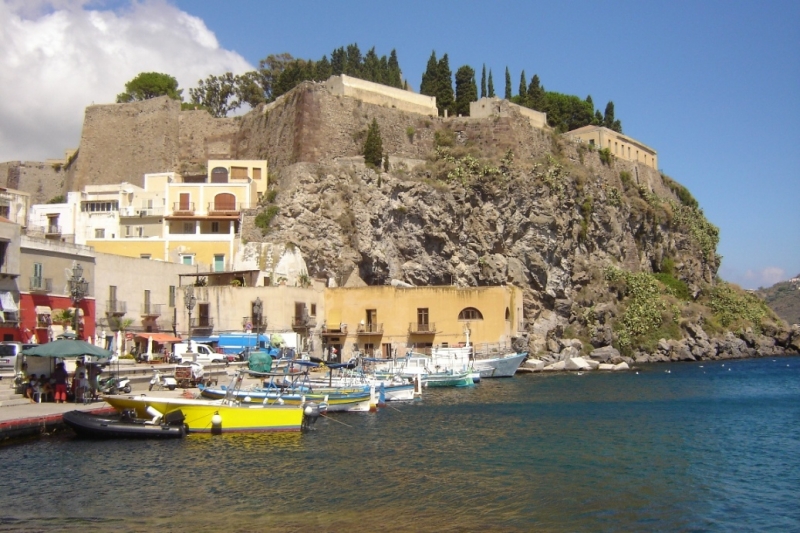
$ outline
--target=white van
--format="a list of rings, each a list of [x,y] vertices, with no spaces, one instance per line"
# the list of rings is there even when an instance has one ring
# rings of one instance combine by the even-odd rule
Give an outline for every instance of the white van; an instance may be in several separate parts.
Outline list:
[[[24,344],[20,342],[12,341],[4,341],[0,343],[0,368],[14,369],[15,371],[20,371],[22,358],[19,358],[19,365],[18,362],[18,357],[22,350],[35,346],[34,344]]]
[[[206,345],[196,343],[192,340],[192,353],[189,352],[187,343],[177,343],[173,345],[173,352],[176,359],[181,363],[194,361],[196,356],[196,361],[202,364],[207,363],[221,363],[225,362],[225,355],[214,352]]]

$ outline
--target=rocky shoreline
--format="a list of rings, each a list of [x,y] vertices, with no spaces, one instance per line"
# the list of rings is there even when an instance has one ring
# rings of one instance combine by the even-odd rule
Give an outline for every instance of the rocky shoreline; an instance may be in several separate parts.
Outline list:
[[[594,348],[587,356],[583,355],[584,345],[580,339],[549,339],[547,353],[524,362],[522,368],[531,371],[628,370],[635,364],[666,362],[723,360],[792,355],[800,355],[800,325],[793,325],[791,329],[774,332],[770,335],[754,333],[750,328],[738,334],[728,332],[721,338],[710,338],[701,327],[693,324],[686,327],[688,336],[680,340],[659,340],[657,352],[651,353],[638,352],[632,356],[624,356],[615,347],[608,345]]]

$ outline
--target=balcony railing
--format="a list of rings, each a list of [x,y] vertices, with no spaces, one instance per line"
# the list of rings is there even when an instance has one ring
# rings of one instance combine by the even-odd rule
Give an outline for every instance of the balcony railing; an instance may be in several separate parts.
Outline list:
[[[195,211],[195,206],[194,202],[183,203],[181,202],[175,202],[173,205],[173,215],[193,215]]]
[[[368,323],[366,324],[359,324],[357,328],[357,335],[383,335],[383,323]]]
[[[320,334],[323,336],[335,337],[340,336],[347,336],[347,324],[342,324],[338,327],[328,327],[324,324]]]
[[[190,323],[190,327],[195,328],[213,328],[213,317],[193,317]]]
[[[162,207],[156,207],[150,208],[130,206],[120,208],[119,213],[121,217],[144,217],[163,216],[166,210]]]
[[[242,318],[242,329],[248,329],[248,325],[253,331],[258,328],[265,329],[267,325],[267,317],[263,316],[261,318],[261,324],[258,324],[255,317],[248,317],[246,316]]]
[[[52,278],[34,277],[36,276],[30,278],[30,282],[29,289],[32,292],[44,292],[48,293],[52,292]]]
[[[127,308],[126,301],[114,300],[106,300],[106,313],[114,315],[123,315],[127,313]]]
[[[413,323],[413,322],[409,324],[409,333],[416,334],[429,334],[436,333],[436,328],[435,323]]]
[[[141,316],[146,317],[154,317],[161,316],[163,304],[150,304],[144,303],[141,308]]]
[[[15,324],[19,322],[19,316],[18,312],[14,311],[0,311],[0,323],[11,324]]]
[[[45,235],[48,236],[56,236],[61,235],[62,231],[60,225],[59,225],[50,224],[46,226],[45,231]]]
[[[239,215],[239,210],[235,202],[212,202],[207,205],[207,212],[211,215]]]

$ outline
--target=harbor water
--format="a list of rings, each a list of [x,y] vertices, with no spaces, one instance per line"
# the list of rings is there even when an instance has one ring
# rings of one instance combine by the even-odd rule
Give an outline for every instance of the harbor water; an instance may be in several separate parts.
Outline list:
[[[385,407],[374,413],[339,413],[319,420],[314,431],[305,434],[190,436],[180,441],[76,440],[69,431],[1,448],[0,531],[207,531],[497,531],[800,531],[800,356],[736,361],[650,365],[626,373],[523,374],[510,379],[484,380],[473,388],[426,390],[422,401]]]

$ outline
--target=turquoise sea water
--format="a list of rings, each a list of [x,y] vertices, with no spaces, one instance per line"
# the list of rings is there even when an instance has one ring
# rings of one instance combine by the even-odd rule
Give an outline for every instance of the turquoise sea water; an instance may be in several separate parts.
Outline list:
[[[420,403],[393,405],[376,413],[340,414],[319,421],[314,432],[294,435],[191,436],[181,441],[88,441],[74,439],[67,433],[0,449],[0,531],[203,531],[214,529],[240,531],[800,531],[800,357],[650,366],[629,373],[539,374],[484,381],[472,389],[429,389]]]

